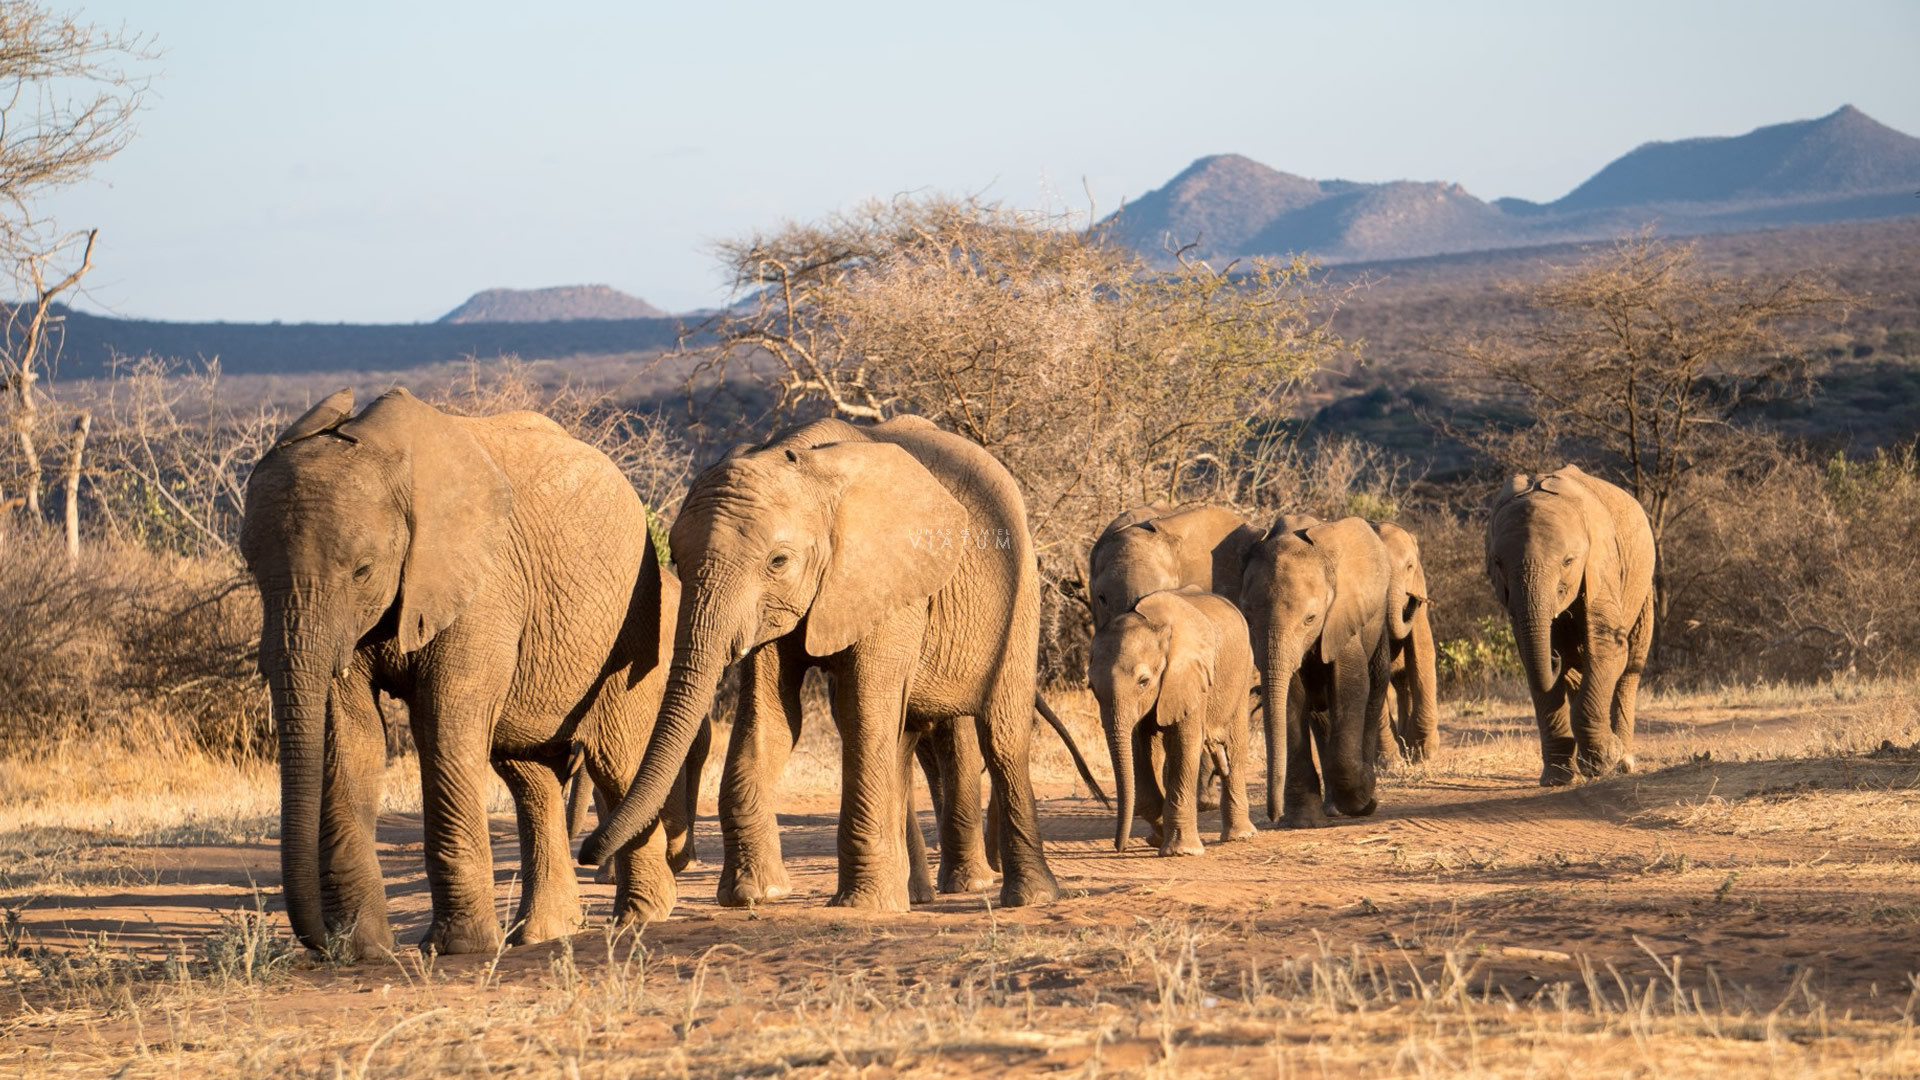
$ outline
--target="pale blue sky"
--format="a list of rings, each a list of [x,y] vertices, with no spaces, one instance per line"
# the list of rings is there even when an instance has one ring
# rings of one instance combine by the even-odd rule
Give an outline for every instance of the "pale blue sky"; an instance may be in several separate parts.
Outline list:
[[[980,192],[1020,205],[1084,206],[1083,176],[1102,213],[1160,184],[1201,154],[1233,151],[1311,178],[1458,180],[1477,196],[1554,199],[1641,141],[1741,132],[1854,104],[1889,126],[1920,135],[1920,2],[1542,3],[833,3],[282,3],[93,0],[81,8],[92,19],[151,34],[164,52],[136,142],[89,184],[50,201],[62,225],[103,230],[87,307],[147,319],[430,321],[482,287],[606,283],[675,310],[710,304],[723,296],[709,246],[718,239],[910,189]]]

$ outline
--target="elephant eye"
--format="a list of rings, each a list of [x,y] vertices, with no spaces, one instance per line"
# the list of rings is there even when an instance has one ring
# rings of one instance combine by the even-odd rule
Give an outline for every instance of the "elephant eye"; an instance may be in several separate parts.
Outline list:
[[[769,569],[777,571],[785,567],[790,559],[787,553],[775,553],[769,560],[768,565]]]
[[[1576,555],[1568,554],[1563,561],[1563,566],[1572,566],[1576,560]]]
[[[365,563],[356,568],[353,573],[354,580],[358,582],[364,582],[370,577],[373,570],[373,563]]]
[[[1304,622],[1307,624],[1313,624],[1317,619],[1317,613],[1308,613],[1305,618]]]

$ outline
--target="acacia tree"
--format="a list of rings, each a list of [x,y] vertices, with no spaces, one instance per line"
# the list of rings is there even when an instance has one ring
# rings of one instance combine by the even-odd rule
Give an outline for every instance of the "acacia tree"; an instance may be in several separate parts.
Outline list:
[[[1514,286],[1534,317],[1496,338],[1480,338],[1443,347],[1495,396],[1509,399],[1532,419],[1523,427],[1495,431],[1477,441],[1502,464],[1519,469],[1550,467],[1571,454],[1592,459],[1598,471],[1620,481],[1647,510],[1657,548],[1656,611],[1664,621],[1672,594],[1665,543],[1674,522],[1688,511],[1687,478],[1701,467],[1737,465],[1752,435],[1735,422],[1740,411],[1758,399],[1805,391],[1812,366],[1807,333],[1818,322],[1844,317],[1850,299],[1808,274],[1744,279],[1713,274],[1699,265],[1693,244],[1664,242],[1645,232],[1531,286]]]
[[[6,304],[0,323],[0,377],[20,458],[19,480],[25,509],[36,518],[41,512],[42,465],[37,436],[43,422],[45,389],[39,384],[50,375],[58,350],[57,298],[75,288],[92,267],[96,231],[69,233],[35,212],[38,200],[51,190],[78,182],[127,145],[133,134],[133,119],[145,96],[146,82],[129,70],[148,55],[141,39],[49,10],[30,0],[0,0],[0,261],[13,279],[16,301]],[[77,477],[85,422],[75,422],[70,474]]]
[[[1262,460],[1277,454],[1293,388],[1342,346],[1327,326],[1339,299],[1312,275],[1309,263],[1256,261],[1220,269],[1189,259],[1162,273],[1100,231],[967,199],[903,198],[723,244],[719,252],[741,298],[689,340],[708,374],[743,374],[769,388],[778,420],[823,414],[876,421],[902,412],[923,415],[991,450],[1021,482],[1044,569],[1071,578],[1097,530],[1122,508],[1144,502],[1202,497],[1253,503]]]

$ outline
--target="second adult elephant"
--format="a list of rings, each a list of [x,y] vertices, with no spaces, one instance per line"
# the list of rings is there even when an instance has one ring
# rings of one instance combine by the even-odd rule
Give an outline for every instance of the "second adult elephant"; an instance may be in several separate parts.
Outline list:
[[[1385,618],[1391,569],[1385,546],[1367,521],[1356,516],[1329,523],[1309,517],[1282,516],[1248,554],[1240,607],[1247,617],[1254,655],[1262,677],[1268,752],[1267,802],[1269,818],[1297,828],[1325,824],[1320,777],[1313,766],[1313,748],[1317,742],[1328,802],[1341,813],[1363,817],[1376,809],[1373,749],[1389,685],[1390,641]]]
[[[674,658],[662,710],[638,775],[614,816],[582,845],[583,862],[622,848],[655,821],[727,664],[743,662],[742,696],[720,789],[724,854],[718,898],[734,906],[761,902],[791,891],[781,860],[771,792],[800,729],[800,675],[816,663],[833,674],[833,713],[842,735],[843,765],[835,905],[904,911],[909,903],[900,740],[906,725],[971,719],[1004,820],[999,836],[1003,905],[1049,902],[1059,891],[1042,851],[1028,762],[1039,618],[1039,586],[1021,496],[1011,475],[983,449],[920,418],[902,417],[868,428],[827,420],[788,430],[762,446],[736,451],[697,478],[671,531],[672,554],[684,580]]]
[[[1497,600],[1507,609],[1532,694],[1542,746],[1541,785],[1569,784],[1575,768],[1588,777],[1631,768],[1637,688],[1652,638],[1655,549],[1648,518],[1636,499],[1620,488],[1569,465],[1539,476],[1515,475],[1495,498],[1487,533],[1487,572]]]

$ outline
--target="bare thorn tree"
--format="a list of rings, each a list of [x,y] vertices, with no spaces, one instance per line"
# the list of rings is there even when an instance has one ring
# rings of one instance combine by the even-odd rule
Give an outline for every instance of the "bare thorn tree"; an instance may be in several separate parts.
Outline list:
[[[20,457],[19,484],[27,513],[37,519],[41,514],[42,465],[37,441],[46,389],[38,384],[51,376],[57,354],[59,317],[54,302],[74,289],[92,268],[97,231],[64,233],[35,213],[37,202],[46,192],[78,182],[127,145],[134,132],[133,120],[145,97],[147,83],[131,69],[152,56],[144,41],[125,32],[94,25],[27,0],[0,0],[0,257],[14,281],[17,301],[6,304],[0,332],[0,376]]]
[[[1813,324],[1844,318],[1852,299],[1805,273],[1763,280],[1714,275],[1699,266],[1693,245],[1664,242],[1644,232],[1532,286],[1515,286],[1535,318],[1503,337],[1467,340],[1444,347],[1491,396],[1508,400],[1532,418],[1532,425],[1480,440],[1497,461],[1515,469],[1540,469],[1577,455],[1623,484],[1649,513],[1660,565],[1666,567],[1665,542],[1673,524],[1686,511],[1686,479],[1708,463],[1728,466],[1750,441],[1736,421],[1742,408],[1756,399],[1806,391],[1811,373],[1808,337]],[[1670,592],[1663,577],[1656,585],[1658,615],[1665,620]]]

